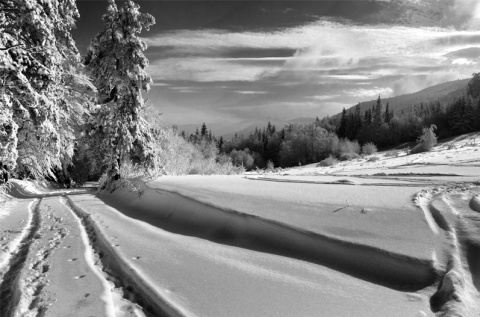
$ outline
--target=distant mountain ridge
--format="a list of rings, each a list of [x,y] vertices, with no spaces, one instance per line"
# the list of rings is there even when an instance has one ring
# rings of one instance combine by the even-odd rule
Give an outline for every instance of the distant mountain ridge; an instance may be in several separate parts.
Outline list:
[[[236,132],[231,132],[221,135],[225,139],[232,139],[236,134],[239,136],[244,135],[242,136],[247,137],[251,132],[255,131],[255,128],[261,129],[266,128],[269,121],[273,125],[278,129],[282,129],[285,125],[290,124],[296,123],[301,124],[306,124],[314,122],[315,118],[297,118],[289,120],[258,120],[252,123],[245,128]]]
[[[389,109],[398,114],[402,109],[406,109],[411,106],[420,104],[421,103],[428,104],[431,102],[439,102],[444,105],[451,103],[457,98],[466,93],[467,85],[471,78],[458,80],[443,83],[429,87],[414,93],[401,95],[388,98],[383,98],[380,96],[384,105],[389,104]],[[236,132],[230,132],[221,135],[225,139],[230,139],[234,137],[235,133],[247,137],[255,128],[262,129],[267,126],[269,120],[257,120],[246,127]],[[315,117],[311,118],[298,118],[284,121],[282,120],[270,120],[271,124],[275,125],[277,129],[282,129],[286,124],[297,123],[303,124],[315,122]],[[365,110],[370,109],[377,101],[375,98],[374,100],[361,102],[360,107],[362,114]],[[356,104],[346,110],[348,111],[354,111]],[[341,112],[339,112],[331,117],[337,117],[341,115]]]
[[[426,88],[420,91],[414,93],[401,95],[388,98],[383,98],[380,96],[384,105],[389,104],[389,109],[392,110],[396,113],[413,105],[417,105],[421,103],[427,104],[431,102],[439,102],[444,105],[450,103],[456,99],[466,93],[467,84],[471,79],[461,79],[463,80],[450,81]],[[360,103],[360,108],[362,113],[366,110],[371,108],[375,104],[376,104],[377,99]],[[347,111],[354,111],[356,105],[355,105],[347,109]],[[336,115],[342,114],[340,113]]]

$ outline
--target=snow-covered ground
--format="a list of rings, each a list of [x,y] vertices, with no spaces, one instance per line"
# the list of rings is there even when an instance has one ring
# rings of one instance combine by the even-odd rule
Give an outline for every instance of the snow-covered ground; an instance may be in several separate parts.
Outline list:
[[[405,153],[379,153],[349,162],[342,162],[332,167],[302,166],[276,173],[235,176],[199,176],[163,177],[159,180],[136,184],[137,192],[128,187],[96,195],[92,189],[56,190],[28,182],[13,180],[9,194],[0,198],[0,316],[263,316],[478,316],[480,304],[480,143],[475,142],[476,135],[468,135],[438,146],[428,153],[409,155]]]

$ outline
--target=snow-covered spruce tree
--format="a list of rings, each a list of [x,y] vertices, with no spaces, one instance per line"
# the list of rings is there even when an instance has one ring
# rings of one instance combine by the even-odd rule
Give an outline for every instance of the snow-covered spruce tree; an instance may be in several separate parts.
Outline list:
[[[3,165],[7,165],[10,169],[14,167],[16,163],[17,155],[18,157],[17,148],[17,131],[18,127],[14,120],[13,121],[12,103],[9,97],[5,93],[0,90],[0,161]]]
[[[79,55],[70,33],[78,13],[74,0],[0,0],[0,77],[5,97],[0,101],[2,109],[11,109],[11,117],[18,126],[17,139],[17,156],[12,166],[22,173],[30,173],[37,177],[52,175],[54,167],[61,167],[63,161],[68,161],[68,157],[73,154],[73,138],[69,130],[64,128],[71,124],[71,113],[83,107],[80,103],[73,106],[72,90],[65,83],[73,81],[68,73],[72,65],[78,65]]]
[[[148,91],[151,78],[144,70],[149,63],[143,52],[148,47],[138,36],[144,28],[148,31],[155,22],[154,17],[149,14],[141,13],[138,5],[131,1],[126,1],[122,7],[118,8],[114,1],[110,0],[106,14],[102,17],[106,27],[94,37],[84,59],[84,63],[98,91],[98,100],[99,106],[92,118],[90,134],[91,145],[90,160],[94,162],[94,169],[106,171],[109,177],[119,177],[119,167],[124,162],[130,160],[135,164],[147,165],[153,163],[153,139],[147,122],[141,118],[140,114],[144,104],[141,90]]]

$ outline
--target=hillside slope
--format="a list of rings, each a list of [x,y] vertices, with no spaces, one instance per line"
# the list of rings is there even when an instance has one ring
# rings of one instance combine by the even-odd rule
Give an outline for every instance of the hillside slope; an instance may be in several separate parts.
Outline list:
[[[455,99],[463,95],[466,91],[467,84],[471,79],[464,79],[444,83],[429,87],[420,91],[414,93],[402,95],[394,97],[382,99],[384,105],[389,104],[389,109],[399,113],[403,109],[405,109],[413,105],[417,105],[421,103],[426,104],[439,101],[443,105],[450,103]],[[372,101],[361,102],[360,105],[362,112],[372,107],[376,102],[376,100],[370,100]],[[356,108],[354,105],[346,111],[352,111]]]

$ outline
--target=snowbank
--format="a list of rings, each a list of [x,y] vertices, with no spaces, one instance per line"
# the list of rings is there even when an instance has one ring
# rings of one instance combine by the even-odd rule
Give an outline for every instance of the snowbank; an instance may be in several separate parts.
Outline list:
[[[294,226],[288,222],[293,216],[302,218],[302,213],[296,213],[294,209],[299,207],[299,202],[281,202],[290,212],[289,217],[267,218],[262,217],[262,210],[248,213],[233,208],[232,204],[221,209],[178,194],[158,189],[158,183],[157,188],[153,189],[144,184],[139,198],[133,193],[129,193],[127,189],[120,189],[111,194],[105,194],[100,196],[112,206],[129,216],[174,233],[196,237],[223,244],[262,252],[290,257],[326,266],[338,271],[344,272],[362,279],[393,288],[405,290],[417,290],[432,284],[436,276],[432,258],[421,258],[386,250],[350,239],[342,239],[324,234],[317,230],[309,230],[304,227]],[[246,208],[277,208],[278,204],[274,199],[266,203],[254,204],[243,202]],[[262,184],[252,184],[247,181],[238,179],[251,187]],[[209,178],[213,181],[218,178]],[[317,222],[322,220],[317,217]],[[398,250],[398,239],[396,245]]]
[[[310,262],[293,258],[221,243],[212,242],[202,238],[169,232],[140,220],[132,219],[124,214],[128,206],[135,206],[135,213],[146,214],[150,217],[164,206],[178,205],[182,207],[200,208],[199,213],[217,212],[188,199],[182,199],[179,195],[144,191],[140,199],[127,191],[119,189],[112,195],[106,194],[101,197],[110,196],[112,201],[123,197],[122,203],[118,202],[118,210],[89,195],[70,196],[73,205],[90,214],[86,219],[96,232],[96,240],[104,252],[107,265],[135,291],[148,295],[147,306],[154,302],[174,308],[178,314],[185,316],[338,316],[351,314],[357,316],[387,315],[391,316],[428,315],[428,303],[423,295],[400,292],[352,277]],[[274,230],[270,228],[271,224],[254,224],[260,220],[246,216],[244,221],[246,225],[260,228],[274,234],[283,243],[287,242]],[[296,245],[300,241],[307,241],[312,249],[320,247],[328,248],[328,242],[309,241],[303,236],[295,237],[295,233],[288,233]],[[181,212],[174,211],[173,215],[163,214],[163,220],[181,217]],[[229,230],[241,220],[231,219]],[[153,203],[158,207],[156,211],[145,206]],[[205,222],[215,219],[216,216],[207,216]],[[337,252],[342,253],[343,247],[339,243]],[[261,237],[253,237],[253,242],[258,241]],[[164,195],[159,202],[158,195]],[[218,235],[224,238],[224,231]],[[200,217],[192,216],[200,222]]]

